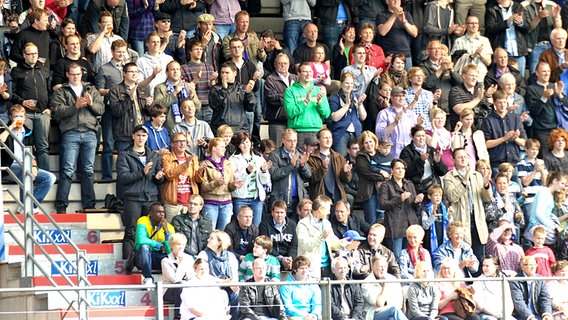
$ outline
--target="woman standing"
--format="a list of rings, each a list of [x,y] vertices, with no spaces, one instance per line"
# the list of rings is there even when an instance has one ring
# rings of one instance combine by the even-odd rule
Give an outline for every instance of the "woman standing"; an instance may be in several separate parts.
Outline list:
[[[508,285],[503,286],[501,282],[497,281],[475,281],[472,286],[475,292],[474,296],[477,307],[476,311],[483,320],[513,319],[512,314],[514,308],[510,288]],[[498,257],[487,255],[482,262],[482,274],[477,278],[498,278],[506,276],[501,270]],[[505,306],[503,306],[503,297],[505,297]],[[507,313],[506,315],[502,314],[504,309]],[[502,291],[504,287],[505,292]]]
[[[263,157],[252,150],[252,145],[249,134],[245,132],[240,132],[236,135],[235,142],[237,150],[229,159],[235,170],[235,179],[243,181],[243,186],[232,191],[233,213],[237,217],[239,207],[248,206],[253,209],[253,224],[258,226],[261,222],[266,192],[264,186],[270,183],[270,175],[268,171],[272,163],[271,161],[266,162]]]
[[[391,179],[382,184],[380,188],[379,197],[381,205],[381,209],[385,210],[385,226],[386,230],[385,239],[385,245],[392,250],[396,257],[400,257],[403,245],[406,229],[410,226],[419,222],[417,211],[424,197],[422,193],[417,195],[413,183],[405,178],[407,165],[402,159],[394,159],[391,164],[392,175]]]
[[[367,114],[363,102],[366,98],[365,94],[358,98],[353,94],[354,82],[354,78],[352,74],[348,73],[344,73],[341,77],[341,87],[338,93],[334,95],[330,98],[331,120],[332,121],[329,127],[332,133],[333,139],[332,149],[344,156],[347,156],[347,144],[350,140],[358,138],[361,134],[362,130],[362,121],[366,120]]]
[[[218,230],[214,230],[209,237],[207,244],[207,248],[203,251],[199,253],[197,257],[203,259],[208,262],[210,273],[213,277],[217,278],[220,283],[238,282],[238,260],[234,254],[227,250],[231,244],[231,241],[229,235],[223,231]],[[234,319],[237,319],[238,313],[238,295],[239,287],[222,287],[223,290],[227,292],[231,309],[230,313]]]
[[[351,49],[354,44],[356,37],[356,25],[348,25],[344,27],[344,28],[338,42],[332,49],[332,69],[333,71],[332,78],[336,80],[340,79],[342,69],[349,65],[349,53]]]
[[[361,202],[365,216],[365,220],[370,226],[378,221],[377,209],[378,191],[380,184],[391,176],[385,171],[381,173],[379,166],[380,163],[378,149],[378,140],[374,133],[370,131],[364,131],[359,138],[359,145],[361,149],[356,159],[356,168],[359,179],[359,187],[357,191],[356,202]]]
[[[243,180],[234,180],[234,169],[230,161],[225,158],[225,143],[223,139],[218,137],[212,139],[209,143],[208,152],[209,156],[202,162],[199,170],[199,174],[202,181],[201,190],[201,195],[204,201],[203,215],[212,221],[212,225],[217,229],[224,230],[225,226],[230,222],[233,211],[231,192],[243,186]]]
[[[411,128],[410,134],[412,138],[412,142],[404,147],[400,154],[400,159],[404,160],[407,165],[406,178],[412,181],[416,189],[416,193],[422,193],[426,194],[429,187],[435,184],[441,185],[441,177],[445,175],[448,170],[441,158],[441,152],[426,144],[426,133],[422,125],[416,125]]]
[[[383,73],[381,78],[381,82],[389,82],[393,88],[397,86],[404,88],[408,88],[409,84],[406,68],[406,57],[402,54],[395,54],[392,58],[390,67],[387,72]]]

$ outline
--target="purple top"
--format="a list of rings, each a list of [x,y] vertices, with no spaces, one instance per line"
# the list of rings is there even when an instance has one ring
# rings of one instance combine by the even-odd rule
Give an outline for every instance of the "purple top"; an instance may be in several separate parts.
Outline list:
[[[154,6],[155,0],[148,0],[148,7],[144,8],[143,0],[126,0],[127,4],[130,21],[130,26],[129,37],[134,40],[145,41],[147,37],[150,33],[154,31],[154,16],[152,10]]]
[[[234,20],[235,14],[241,10],[241,8],[238,0],[215,0],[210,6],[210,14],[214,16],[215,20],[214,23],[215,25],[224,24],[234,24]]]
[[[411,128],[417,123],[417,115],[412,111],[405,108],[403,110],[403,115],[398,123],[389,136],[390,139],[393,144],[391,152],[395,159],[399,157],[400,153],[405,146],[411,143],[412,139],[410,134]],[[377,116],[376,127],[375,131],[378,138],[386,136],[386,127],[390,124],[394,122],[397,113],[392,105],[391,107],[381,110]]]

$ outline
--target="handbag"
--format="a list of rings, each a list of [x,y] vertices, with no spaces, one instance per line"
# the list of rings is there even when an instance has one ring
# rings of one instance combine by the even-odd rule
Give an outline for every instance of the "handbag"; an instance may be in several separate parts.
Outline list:
[[[474,314],[476,310],[476,305],[473,294],[469,289],[465,288],[458,288],[455,290],[458,294],[458,298],[452,301],[457,315],[464,320],[468,316]]]

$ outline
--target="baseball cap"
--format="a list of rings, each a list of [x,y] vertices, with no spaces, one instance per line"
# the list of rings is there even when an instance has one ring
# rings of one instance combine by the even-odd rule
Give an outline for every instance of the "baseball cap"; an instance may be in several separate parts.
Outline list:
[[[358,240],[359,241],[366,240],[366,238],[361,236],[356,230],[349,230],[344,233],[343,238],[347,238],[350,241]]]

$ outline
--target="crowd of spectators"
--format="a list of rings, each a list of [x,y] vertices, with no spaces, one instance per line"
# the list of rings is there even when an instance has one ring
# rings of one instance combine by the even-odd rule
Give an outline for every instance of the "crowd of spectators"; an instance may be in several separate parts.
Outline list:
[[[561,293],[566,281],[517,281],[504,293],[491,282],[468,285],[460,282],[428,283],[427,278],[496,277],[514,272],[523,277],[565,275],[567,266],[557,244],[564,245],[567,210],[568,155],[568,99],[566,49],[568,8],[551,0],[498,1],[434,0],[429,2],[281,0],[284,29],[256,32],[250,16],[260,12],[260,1],[214,0],[91,0],[86,3],[69,1],[2,1],[0,27],[0,119],[5,122],[0,138],[9,147],[2,150],[2,165],[15,173],[2,178],[22,177],[23,148],[15,139],[34,147],[34,195],[40,203],[57,180],[49,161],[50,141],[58,140],[59,169],[55,206],[57,213],[66,214],[73,178],[80,180],[82,209],[92,209],[96,206],[94,163],[96,151],[102,150],[102,181],[116,181],[116,197],[124,203],[123,258],[133,261],[142,272],[145,284],[153,284],[152,269],[162,269],[166,283],[188,282],[188,288],[165,292],[177,306],[174,317],[212,319],[321,319],[321,296],[317,285],[226,287],[190,285],[198,283],[298,281],[328,277],[339,280],[424,279],[424,283],[409,286],[391,283],[345,284],[332,287],[332,319],[464,319],[452,302],[475,288],[477,312],[465,318],[551,319],[568,309]],[[507,297],[507,315],[494,301],[503,294]],[[268,139],[261,139],[260,122],[268,122]],[[49,137],[52,124],[58,128],[57,138]],[[360,206],[364,212],[360,217],[353,209]],[[119,153],[114,169],[113,152]],[[274,33],[285,36],[281,43]]]

